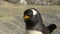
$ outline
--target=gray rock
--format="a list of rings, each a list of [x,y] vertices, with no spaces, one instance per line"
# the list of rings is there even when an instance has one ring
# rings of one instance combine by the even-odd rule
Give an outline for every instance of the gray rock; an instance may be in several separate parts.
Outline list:
[[[19,0],[3,0],[6,1],[13,3],[17,3],[21,1]]]
[[[27,4],[26,0],[3,0],[11,3],[20,4],[26,5]]]
[[[25,34],[25,27],[24,23],[20,22],[17,18],[11,17],[0,17],[0,34]]]

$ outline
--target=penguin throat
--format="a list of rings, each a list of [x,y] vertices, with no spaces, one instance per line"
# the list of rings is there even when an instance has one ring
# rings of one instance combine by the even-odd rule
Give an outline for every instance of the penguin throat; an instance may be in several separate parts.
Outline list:
[[[26,22],[26,29],[31,30],[38,30],[38,31],[42,29],[43,28],[43,24],[39,22],[35,23],[31,22]]]
[[[35,23],[31,22],[26,22],[26,29],[32,29],[35,25]]]

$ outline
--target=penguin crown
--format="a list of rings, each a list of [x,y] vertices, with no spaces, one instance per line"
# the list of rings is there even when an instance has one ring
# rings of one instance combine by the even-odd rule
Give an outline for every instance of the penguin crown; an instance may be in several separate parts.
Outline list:
[[[36,16],[38,12],[36,9],[32,8],[29,8],[31,9],[27,9],[24,13],[24,15],[29,14],[27,15],[32,15],[34,18],[35,14]]]

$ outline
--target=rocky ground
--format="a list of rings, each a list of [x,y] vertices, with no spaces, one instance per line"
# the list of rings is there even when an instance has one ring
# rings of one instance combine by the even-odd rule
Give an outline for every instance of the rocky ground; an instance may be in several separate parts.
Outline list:
[[[25,24],[23,18],[23,13],[26,9],[31,8],[35,8],[40,11],[43,21],[43,23],[47,26],[53,23],[57,25],[57,29],[52,32],[52,34],[60,34],[60,6],[56,5],[51,6],[47,6],[33,5],[19,5],[6,2],[0,2],[0,34],[25,34],[22,32],[25,32]]]

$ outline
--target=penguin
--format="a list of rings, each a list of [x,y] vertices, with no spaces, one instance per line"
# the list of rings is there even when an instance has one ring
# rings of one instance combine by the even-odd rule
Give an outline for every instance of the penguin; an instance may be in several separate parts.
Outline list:
[[[46,27],[43,23],[42,18],[40,13],[37,9],[33,8],[31,8],[26,10],[25,10],[23,14],[23,16],[26,26],[26,34],[51,34],[51,33],[55,28],[56,30],[56,25],[54,24],[52,24]],[[52,27],[53,27],[53,28],[52,29]]]

